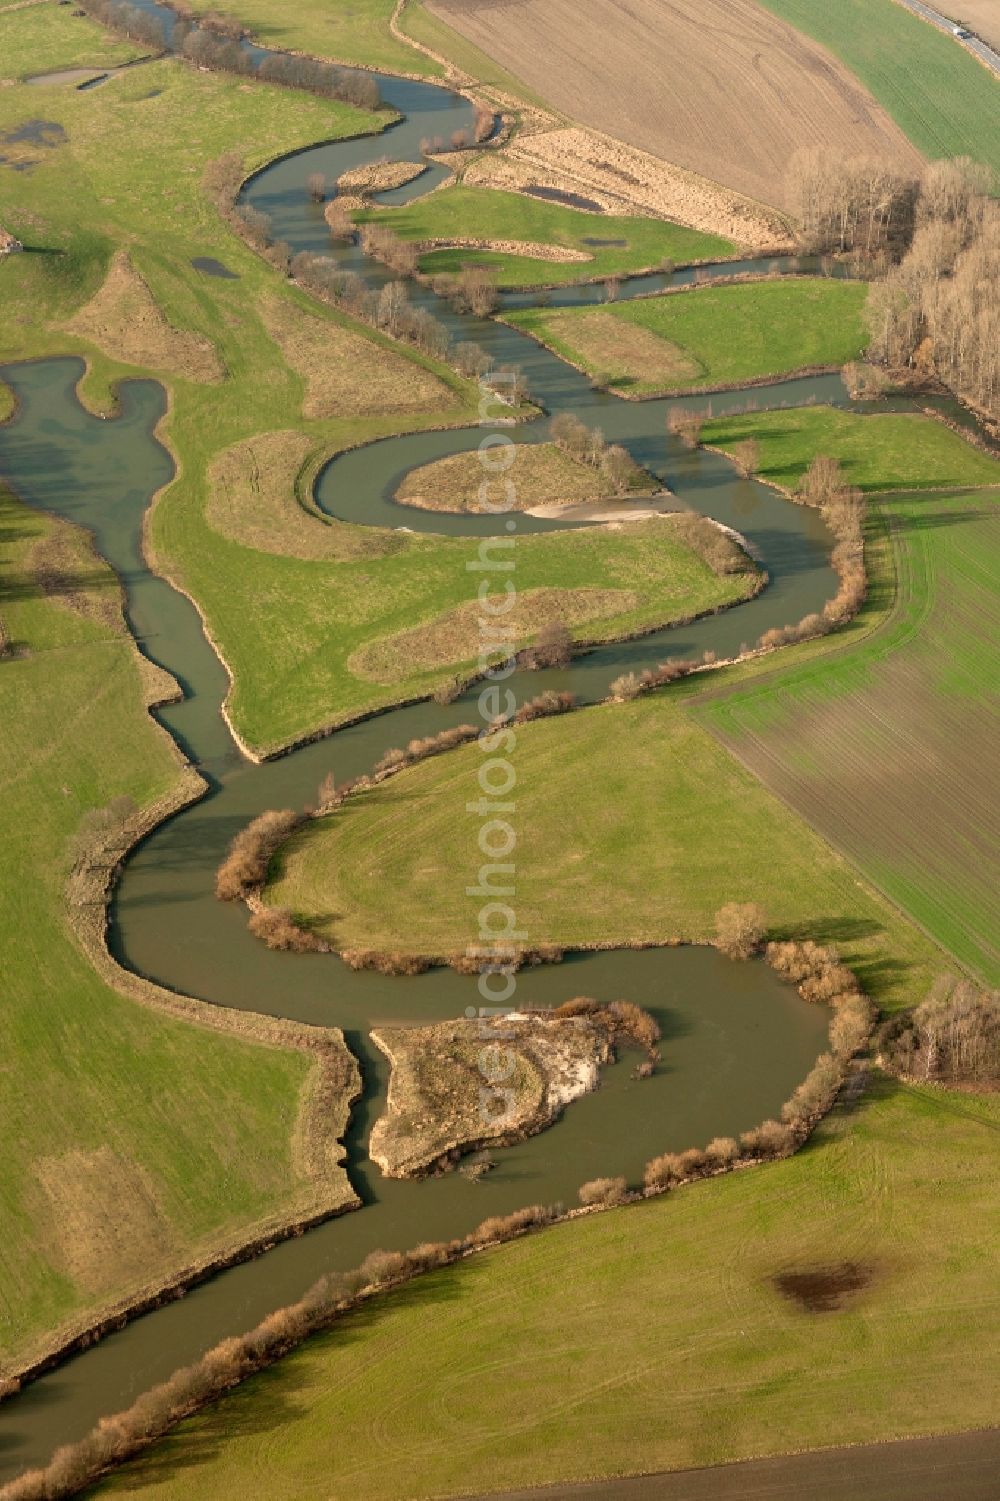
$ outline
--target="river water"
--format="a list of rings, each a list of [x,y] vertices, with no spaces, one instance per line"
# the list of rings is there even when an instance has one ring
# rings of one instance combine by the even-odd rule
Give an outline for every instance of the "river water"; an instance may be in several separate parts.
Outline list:
[[[27,503],[85,526],[125,585],[129,623],[143,652],[176,676],[186,696],[158,715],[209,783],[205,799],[161,826],[132,853],[113,896],[109,943],[120,962],[168,987],[215,1003],[342,1027],[365,1072],[365,1094],[351,1122],[348,1143],[350,1176],[366,1206],[216,1277],[47,1374],[0,1410],[0,1475],[34,1463],[214,1343],[300,1295],[322,1272],[356,1265],[370,1251],[461,1235],[485,1217],[532,1202],[573,1201],[581,1181],[621,1172],[636,1180],[649,1156],[745,1129],[777,1109],[824,1046],[827,1019],[760,963],[731,964],[709,949],[689,948],[582,955],[519,975],[518,1004],[545,1007],[579,994],[633,1000],[654,1012],[663,1028],[663,1062],[651,1080],[634,1081],[628,1056],[607,1071],[601,1090],[574,1104],[550,1131],[496,1155],[497,1168],[477,1184],[457,1174],[417,1183],[385,1181],[365,1156],[367,1133],[384,1104],[385,1070],[366,1033],[377,1022],[430,1020],[459,1015],[478,1001],[475,983],[444,970],[401,980],[350,971],[333,956],[272,954],[248,935],[245,911],[214,901],[213,873],[232,835],[263,808],[304,805],[332,766],[340,780],[369,769],[385,749],[472,717],[472,695],[449,706],[425,703],[382,714],[260,767],[242,758],[218,712],[229,684],[189,601],[148,569],[142,553],[142,523],[150,498],[173,474],[173,459],[152,433],[166,403],[162,387],[148,380],[123,383],[120,416],[105,422],[86,413],[75,394],[83,362],[69,357],[0,367],[19,400],[15,418],[0,430],[0,471]],[[767,629],[819,609],[837,586],[829,561],[830,538],[816,515],[739,476],[724,457],[684,450],[665,434],[665,402],[628,403],[593,390],[585,377],[506,325],[459,316],[433,302],[454,333],[525,370],[532,397],[550,414],[570,410],[621,443],[685,502],[744,533],[769,573],[770,585],[757,598],[719,616],[591,652],[564,671],[516,675],[510,682],[520,697],[553,685],[595,702],[619,673],[710,648],[726,656]],[[388,136],[322,145],[281,160],[251,179],[245,196],[273,217],[276,236],[298,249],[331,251],[321,212],[306,199],[305,179],[320,170],[332,181],[350,166],[383,156],[418,158],[420,140],[471,123],[469,102],[437,86],[380,76],[383,98],[405,116]],[[470,536],[498,530],[495,521],[401,509],[390,497],[408,468],[479,444],[479,429],[391,438],[337,458],[320,474],[318,504],[348,521]],[[845,400],[839,377],[778,383],[751,393],[758,408]],[[349,246],[333,253],[376,284],[385,273]],[[516,443],[545,441],[547,418],[510,431]],[[436,174],[427,174],[388,198],[413,197],[433,186]],[[716,413],[746,406],[746,394],[711,398]],[[561,305],[594,299],[594,288],[556,293]],[[561,525],[517,516],[520,534]],[[649,278],[623,283],[624,297],[652,289]]]

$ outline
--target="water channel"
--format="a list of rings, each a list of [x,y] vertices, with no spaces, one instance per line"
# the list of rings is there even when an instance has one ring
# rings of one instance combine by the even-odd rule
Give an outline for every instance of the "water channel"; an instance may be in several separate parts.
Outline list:
[[[404,980],[352,972],[333,956],[272,954],[248,934],[245,910],[221,905],[212,896],[213,873],[232,835],[264,808],[303,805],[332,766],[339,781],[369,769],[385,749],[472,717],[473,693],[447,707],[428,702],[379,715],[261,766],[242,758],[219,712],[229,683],[190,602],[147,567],[142,550],[143,517],[152,495],[172,477],[174,461],[153,433],[166,401],[157,383],[140,379],[122,384],[119,416],[105,422],[85,411],[75,393],[83,362],[66,357],[0,367],[18,402],[14,418],[0,429],[0,471],[26,503],[86,527],[125,585],[129,623],[143,652],[176,676],[185,698],[158,715],[207,780],[206,797],[156,830],[131,854],[113,896],[109,944],[120,962],[170,988],[216,1003],[342,1027],[365,1072],[365,1094],[352,1119],[348,1140],[350,1176],[365,1206],[225,1272],[46,1374],[0,1410],[0,1475],[36,1463],[215,1342],[298,1296],[324,1271],[355,1266],[370,1250],[462,1235],[485,1217],[533,1202],[574,1201],[579,1183],[598,1174],[624,1173],[636,1181],[650,1155],[745,1129],[778,1108],[824,1045],[827,1018],[760,964],[733,965],[709,949],[685,948],[579,955],[519,976],[518,1004],[543,1007],[579,994],[633,1000],[655,1012],[663,1029],[663,1062],[653,1079],[635,1081],[628,1057],[607,1071],[601,1090],[572,1105],[558,1124],[538,1137],[496,1154],[497,1168],[477,1184],[456,1174],[412,1184],[384,1180],[365,1155],[366,1134],[384,1104],[385,1070],[366,1033],[378,1022],[430,1020],[459,1015],[478,1000],[475,983],[443,970]],[[665,433],[665,402],[630,403],[592,389],[586,378],[504,323],[458,316],[420,289],[453,333],[524,369],[532,397],[549,415],[570,410],[621,443],[683,501],[742,532],[767,570],[770,584],[756,599],[720,615],[593,651],[564,671],[517,675],[510,682],[520,697],[554,685],[593,703],[620,672],[711,649],[725,657],[766,630],[816,610],[835,592],[828,534],[815,514],[744,478],[720,455],[685,450]],[[419,140],[471,123],[470,103],[438,86],[379,76],[383,99],[403,116],[387,136],[325,144],[280,160],[250,180],[245,196],[273,217],[276,237],[299,249],[330,252],[377,284],[384,271],[350,247],[332,251],[322,215],[303,191],[308,174],[321,170],[331,182],[349,167],[383,156],[419,159]],[[399,478],[413,466],[478,445],[482,433],[474,428],[387,439],[336,458],[322,471],[315,494],[322,508],[349,521],[469,536],[472,557],[478,536],[498,531],[495,519],[404,510],[391,497]],[[783,382],[750,394],[761,409],[846,399],[838,377]],[[519,444],[546,440],[548,417],[509,431]],[[593,300],[601,290],[584,286],[552,294],[561,306]],[[426,192],[439,176],[433,171],[387,197],[397,201]],[[746,392],[711,398],[716,414],[747,406]],[[569,524],[517,516],[518,535]],[[623,297],[655,290],[655,278],[624,282]],[[597,821],[601,789],[586,788]],[[508,295],[509,305],[529,305],[530,294]],[[470,875],[479,858],[471,842]]]

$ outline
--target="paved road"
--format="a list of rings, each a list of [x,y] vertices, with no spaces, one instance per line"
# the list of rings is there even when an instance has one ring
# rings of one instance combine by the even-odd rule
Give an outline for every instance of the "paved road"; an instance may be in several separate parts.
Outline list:
[[[921,0],[898,0],[921,18],[952,35],[955,22],[929,6]],[[1000,77],[1000,54],[976,36],[967,39],[955,38],[957,43],[973,53]],[[955,0],[956,6],[960,5],[960,0]]]
[[[1000,1496],[1000,1429],[815,1452],[692,1471],[503,1493],[502,1501],[997,1501]]]

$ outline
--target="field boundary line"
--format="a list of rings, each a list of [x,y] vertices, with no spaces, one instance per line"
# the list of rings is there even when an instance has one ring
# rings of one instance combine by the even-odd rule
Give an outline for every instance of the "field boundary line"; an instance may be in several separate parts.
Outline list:
[[[717,741],[738,764],[773,796],[791,813],[808,827],[855,871],[860,881],[874,892],[905,921],[922,933],[933,947],[970,978],[982,983],[982,976],[954,954],[912,914],[885,890],[883,886],[863,869],[856,858],[838,840],[819,828],[784,794],[762,777],[757,769],[740,753],[734,740],[713,724],[709,715],[697,714],[697,707],[734,697],[749,684],[765,683],[773,691],[781,685],[776,681],[786,669],[776,666],[767,673],[701,693],[688,699],[685,707],[693,711],[698,724]],[[901,529],[894,519],[881,513],[880,520],[890,545],[889,560],[892,565],[892,600],[883,615],[858,637],[817,655],[820,660],[849,655],[859,643],[876,638],[897,622],[903,624],[902,611],[911,594],[903,586],[911,570],[905,560],[905,551],[896,540]]]

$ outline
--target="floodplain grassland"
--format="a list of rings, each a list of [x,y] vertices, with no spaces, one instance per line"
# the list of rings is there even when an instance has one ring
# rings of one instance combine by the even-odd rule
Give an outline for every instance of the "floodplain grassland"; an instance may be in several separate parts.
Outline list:
[[[454,675],[477,667],[480,635],[469,599],[467,538],[410,536],[393,548],[393,534],[365,528],[367,553],[347,557],[336,568],[293,556],[275,557],[208,533],[209,558],[197,572],[196,597],[213,599],[211,619],[236,678],[229,705],[234,721],[256,747],[277,747],[318,728],[401,700],[428,695]],[[612,531],[590,528],[524,537],[518,542],[518,590],[525,607],[520,618],[525,643],[555,612],[564,613],[574,635],[582,639],[608,639],[669,623],[743,598],[753,583],[750,575],[719,577],[675,537],[670,521],[649,520]],[[241,592],[224,595],[207,577],[211,565],[225,577],[241,579]],[[243,601],[249,597],[266,605],[265,618],[249,622]],[[421,651],[400,650],[402,632],[421,631]],[[324,528],[353,544],[356,527]],[[301,522],[311,530],[323,524],[303,515]]]
[[[878,1076],[851,1113],[834,1112],[803,1151],[784,1161],[707,1180],[646,1203],[583,1218],[491,1251],[373,1301],[195,1418],[95,1490],[102,1501],[131,1496],[147,1501],[209,1501],[250,1492],[285,1501],[313,1494],[350,1495],[360,1501],[469,1494],[487,1484],[496,1490],[717,1464],[749,1456],[992,1425],[1000,1366],[995,1250],[1000,1194],[994,1163],[1000,1116],[999,1097],[893,1084]],[[779,1289],[778,1278],[809,1278],[830,1300],[819,1311]]]
[[[390,24],[398,0],[338,0],[337,4],[317,6],[312,0],[241,0],[234,12],[254,39],[261,44],[367,68],[437,78],[444,72],[440,64],[393,36]],[[197,13],[218,10],[211,0],[191,0],[191,9]]]
[[[759,445],[758,477],[787,491],[797,489],[812,459],[818,454],[839,459],[847,483],[872,494],[882,491],[992,486],[1000,482],[1000,462],[933,418],[917,413],[884,411],[863,414],[822,406],[768,412],[754,412],[706,421],[702,429],[702,443],[730,452],[739,441],[753,437]]]
[[[160,1284],[199,1257],[250,1240],[262,1223],[320,1207],[293,1149],[303,1089],[312,1068],[306,1057],[169,1017],[119,994],[96,972],[70,931],[66,892],[84,815],[125,796],[141,807],[171,793],[181,776],[180,756],[146,711],[152,668],[139,655],[123,622],[117,580],[93,552],[83,533],[29,511],[0,490],[0,612],[15,655],[0,660],[0,835],[6,855],[0,867],[0,967],[4,976],[4,1067],[0,1072],[0,1130],[5,1144],[0,1171],[4,1232],[0,1246],[0,1371],[19,1367],[111,1305]]]
[[[1000,113],[996,105],[997,77],[953,39],[892,0],[841,0],[835,8],[825,0],[760,0],[760,5],[818,42],[854,73],[918,149],[929,159],[967,155],[1000,171]]]
[[[677,264],[731,258],[737,249],[731,241],[662,220],[621,216],[611,221],[615,240],[626,244],[604,245],[590,243],[612,234],[602,216],[516,193],[455,185],[399,207],[367,210],[355,215],[356,221],[387,224],[405,239],[421,242],[434,240],[467,242],[427,251],[420,258],[420,269],[429,274],[458,271],[466,262],[493,267],[501,287],[557,285],[656,268],[667,258]],[[468,241],[543,245],[578,253],[586,258],[563,262],[495,249],[469,249]]]
[[[711,940],[716,909],[730,900],[762,904],[776,935],[822,938],[835,943],[879,1003],[890,1008],[919,1000],[947,958],[859,879],[852,868],[751,775],[686,712],[683,701],[668,693],[625,704],[605,705],[524,726],[517,731],[518,922],[533,940],[565,946]],[[310,823],[285,846],[266,897],[291,909],[340,947],[437,954],[457,953],[476,938],[477,899],[463,897],[453,872],[463,869],[465,828],[453,811],[475,797],[481,753],[474,745],[423,762],[342,805],[332,816]]]
[[[236,681],[229,708],[238,731],[254,747],[275,748],[322,726],[433,689],[467,663],[449,659],[414,666],[388,684],[351,673],[349,658],[416,623],[430,626],[468,599],[467,542],[336,523],[308,513],[308,482],[323,455],[379,436],[477,420],[478,387],[312,300],[262,262],[224,224],[200,184],[206,164],[231,149],[243,150],[249,167],[279,148],[374,127],[373,116],[297,93],[196,71],[177,61],[164,59],[89,94],[48,89],[44,109],[66,137],[33,149],[38,164],[17,174],[1,167],[12,232],[55,253],[16,255],[1,269],[11,293],[0,309],[0,338],[10,359],[74,351],[89,359],[80,394],[90,406],[110,411],[116,379],[145,373],[167,381],[173,398],[163,434],[180,459],[179,476],[157,502],[148,535],[157,564],[193,594]],[[574,616],[581,635],[607,635],[658,624],[741,598],[746,581],[720,580],[662,526],[639,535],[582,533],[526,537],[521,552],[524,587],[624,592],[610,616],[603,601],[591,621]],[[115,243],[129,243],[129,261],[161,315],[143,349],[124,341],[122,320],[102,297]],[[0,92],[0,127],[40,108],[33,91],[17,88]],[[189,346],[209,354],[226,378],[212,382],[177,358]],[[191,258],[208,254],[222,261],[238,279],[208,278],[191,267]],[[359,414],[356,385],[342,374],[363,367],[376,408]],[[66,332],[84,306],[90,309],[86,335]],[[98,186],[82,197],[73,186],[82,174]],[[164,327],[198,345],[165,339]],[[108,312],[101,327],[93,323],[94,308]]]
[[[100,69],[127,62],[144,54],[144,49],[109,34],[88,17],[81,14],[74,15],[69,7],[48,4],[0,14],[0,79],[19,79],[58,70],[80,68]]]
[[[614,391],[633,396],[662,395],[678,389],[725,387],[814,367],[838,366],[857,358],[867,342],[861,314],[868,288],[861,282],[804,279],[750,282],[654,296],[598,308],[528,310],[507,315],[507,321],[528,332]]]
[[[789,666],[708,701],[697,715],[766,785],[851,858],[858,867],[958,959],[990,983],[1000,983],[1000,954],[996,942],[1000,794],[995,749],[999,729],[991,672],[1000,643],[1000,608],[996,584],[1000,559],[1000,491],[886,498],[878,507],[891,532],[897,594],[884,627],[848,650],[831,649],[800,667]]]

